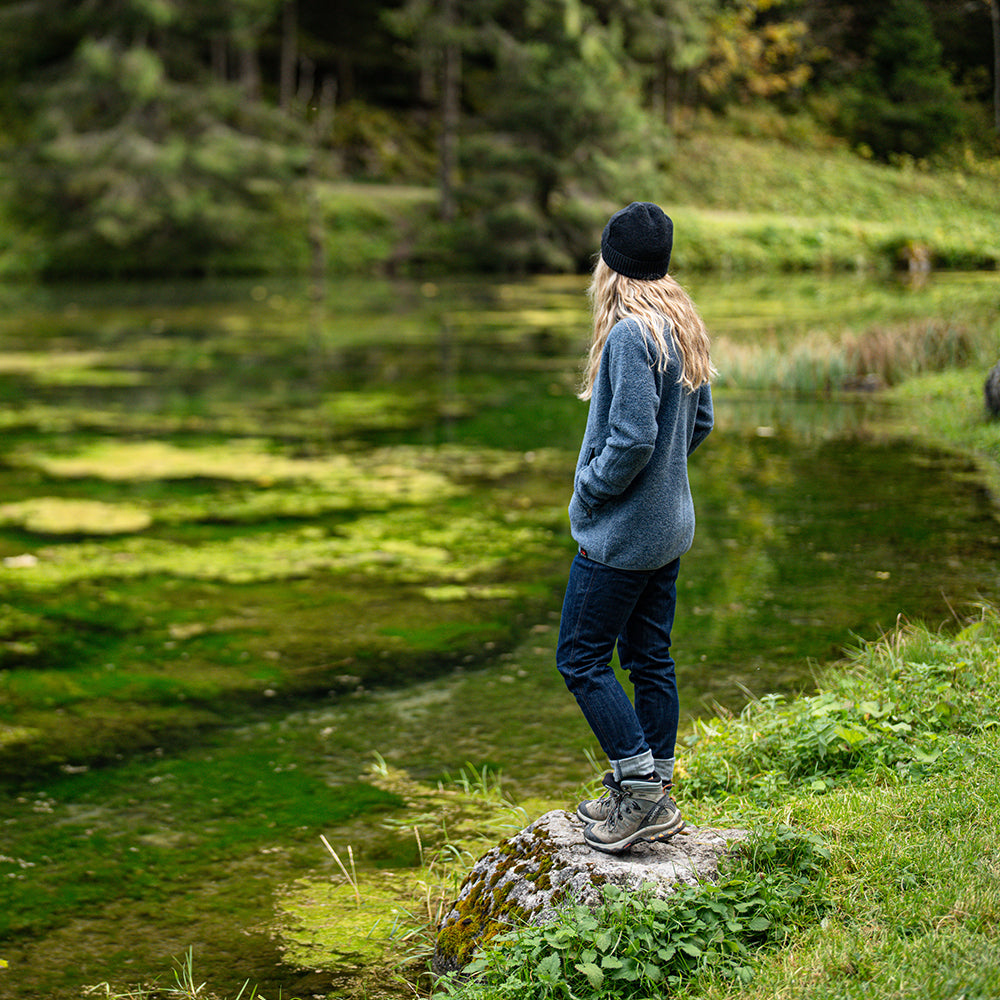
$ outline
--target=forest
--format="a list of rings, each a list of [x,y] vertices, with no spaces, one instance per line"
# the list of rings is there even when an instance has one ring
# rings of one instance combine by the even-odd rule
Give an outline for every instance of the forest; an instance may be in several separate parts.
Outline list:
[[[335,243],[341,268],[351,269],[353,248],[372,220],[358,207],[372,191],[394,192],[388,210],[392,247],[382,265],[397,270],[579,271],[586,268],[598,223],[612,204],[645,192],[658,196],[683,137],[753,131],[775,135],[789,147],[809,146],[895,169],[995,169],[1000,142],[1000,19],[997,0],[719,0],[215,0],[3,0],[0,14],[0,277],[73,277],[260,272],[321,273]]]

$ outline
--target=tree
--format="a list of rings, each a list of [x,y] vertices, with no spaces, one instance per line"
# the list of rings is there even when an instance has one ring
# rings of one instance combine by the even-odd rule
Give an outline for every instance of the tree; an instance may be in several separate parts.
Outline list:
[[[441,219],[447,222],[453,221],[456,211],[455,193],[458,135],[461,111],[463,49],[469,46],[470,37],[477,35],[477,26],[469,9],[474,5],[466,4],[460,18],[458,0],[409,0],[402,8],[386,12],[385,20],[397,36],[410,44],[406,54],[419,71],[419,91],[422,102],[437,107],[438,175]]]
[[[58,271],[199,271],[217,265],[225,254],[248,257],[265,242],[284,184],[303,164],[306,152],[294,124],[257,102],[245,89],[249,77],[242,76],[242,88],[209,79],[196,54],[211,29],[196,22],[194,9],[179,3],[122,0],[106,22],[77,20],[80,33],[67,57],[55,59],[23,92],[31,116],[24,143],[13,158],[14,216],[40,236],[48,250],[48,269]],[[248,6],[235,6],[230,37],[238,44],[246,41]]]
[[[961,119],[958,95],[942,62],[942,51],[923,0],[890,0],[872,32],[866,68],[859,76],[857,92],[849,108],[849,130],[854,140],[868,146],[877,157],[887,158],[896,152],[924,158],[957,137]]]
[[[491,70],[467,88],[467,99],[475,116],[475,129],[462,137],[462,183],[456,193],[463,223],[463,247],[481,266],[502,269],[586,269],[593,254],[596,222],[606,209],[593,200],[613,191],[618,177],[628,175],[630,192],[640,198],[645,167],[656,144],[641,110],[636,80],[621,45],[620,33],[599,23],[592,10],[577,0],[531,0],[522,7],[523,19],[494,26]]]
[[[785,17],[784,8],[790,5],[789,0],[735,0],[721,7],[714,19],[711,37],[711,51],[700,73],[701,84],[709,97],[715,103],[734,97],[743,100],[758,98],[774,98],[801,91],[812,77],[814,52],[807,25],[802,19]]]
[[[1000,0],[985,0],[989,7],[991,20],[993,47],[993,97],[994,127],[996,132],[1000,137]]]
[[[613,17],[621,20],[625,31],[624,49],[646,77],[649,103],[655,112],[669,122],[680,99],[680,85],[682,80],[703,64],[709,53],[712,20],[716,10],[716,0],[635,0],[627,4],[615,4]]]

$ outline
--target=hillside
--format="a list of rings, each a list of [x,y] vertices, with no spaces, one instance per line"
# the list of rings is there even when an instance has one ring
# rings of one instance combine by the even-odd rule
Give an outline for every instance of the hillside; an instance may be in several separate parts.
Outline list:
[[[674,270],[735,270],[884,269],[906,266],[909,257],[926,255],[934,268],[993,269],[1000,265],[1000,160],[978,160],[972,153],[936,165],[904,158],[891,166],[866,159],[807,125],[797,132],[795,120],[770,120],[755,124],[693,126],[675,140],[650,180],[634,191],[622,180],[618,202],[647,198],[662,203],[683,235],[675,244]],[[334,273],[430,268],[464,270],[435,217],[436,193],[431,187],[352,183],[331,183],[323,192],[330,267]],[[595,246],[601,221],[616,203],[586,204],[592,215]]]

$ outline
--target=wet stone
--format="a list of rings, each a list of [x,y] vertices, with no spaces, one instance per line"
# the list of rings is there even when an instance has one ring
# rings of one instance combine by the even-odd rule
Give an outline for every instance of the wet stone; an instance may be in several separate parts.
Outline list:
[[[489,939],[523,922],[538,924],[551,920],[559,907],[580,904],[595,908],[601,901],[601,886],[611,884],[633,892],[646,885],[661,899],[671,895],[677,888],[717,877],[719,860],[748,835],[746,830],[690,827],[663,843],[638,843],[621,855],[602,854],[587,847],[582,840],[583,825],[574,814],[559,810],[546,813],[529,826],[490,850],[477,861],[461,885],[456,901],[439,925],[433,965],[436,975],[460,970]]]

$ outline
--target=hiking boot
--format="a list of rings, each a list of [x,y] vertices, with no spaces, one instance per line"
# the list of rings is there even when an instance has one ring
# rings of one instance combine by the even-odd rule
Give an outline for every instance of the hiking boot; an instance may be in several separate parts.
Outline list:
[[[591,848],[607,853],[620,853],[639,840],[663,840],[681,831],[684,827],[684,821],[677,806],[660,781],[640,781],[624,779],[620,784],[620,792],[612,797],[612,804],[606,819],[589,825],[584,829],[584,840]]]
[[[613,773],[609,772],[603,776],[602,784],[607,790],[601,798],[582,801],[578,806],[576,814],[586,825],[606,820],[611,811],[615,799],[621,796],[622,792],[620,783],[615,779]]]
[[[582,801],[578,806],[576,813],[577,817],[586,824],[602,822],[608,818],[616,797],[622,795],[621,783],[613,777],[613,773],[609,772],[604,775],[602,782],[603,786],[608,789],[600,798]],[[673,787],[673,783],[669,781],[663,781],[661,785],[663,791],[670,791]]]

